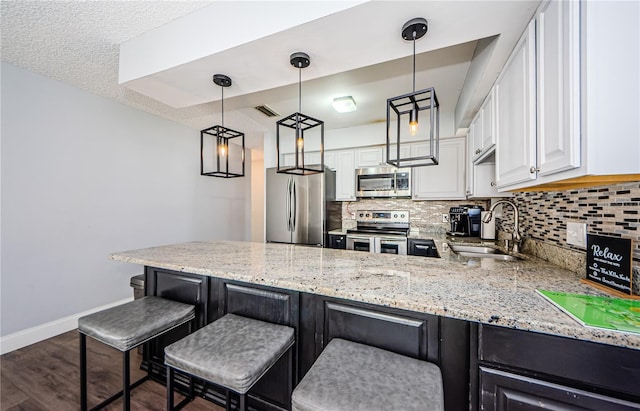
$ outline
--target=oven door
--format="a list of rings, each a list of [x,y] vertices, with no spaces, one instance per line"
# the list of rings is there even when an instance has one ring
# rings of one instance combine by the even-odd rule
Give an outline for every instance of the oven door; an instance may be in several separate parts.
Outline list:
[[[407,255],[407,239],[405,238],[380,236],[375,238],[374,252],[378,253],[382,253],[402,255]]]
[[[351,250],[369,252],[374,252],[374,237],[370,236],[362,235],[350,235],[348,234],[346,238],[346,249]]]

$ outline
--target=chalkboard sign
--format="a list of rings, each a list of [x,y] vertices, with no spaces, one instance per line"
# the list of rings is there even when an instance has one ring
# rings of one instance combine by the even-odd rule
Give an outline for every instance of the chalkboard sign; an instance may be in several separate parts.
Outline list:
[[[632,294],[632,273],[631,240],[622,238],[610,237],[588,234],[587,237],[587,270],[586,279],[590,280],[606,287],[625,294]]]

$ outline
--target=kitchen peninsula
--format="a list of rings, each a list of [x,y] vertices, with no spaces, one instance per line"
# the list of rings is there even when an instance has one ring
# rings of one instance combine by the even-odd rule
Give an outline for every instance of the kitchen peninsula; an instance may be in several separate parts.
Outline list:
[[[542,299],[534,290],[540,289],[597,295],[597,291],[579,283],[578,275],[538,259],[528,258],[512,262],[460,257],[446,251],[442,242],[438,242],[440,259],[366,253],[290,245],[224,241],[184,243],[113,253],[111,259],[145,266],[147,295],[157,295],[195,303],[198,307],[198,327],[211,322],[227,312],[238,312],[292,325],[297,329],[297,360],[294,365],[298,379],[302,377],[331,338],[338,336],[354,338],[439,364],[443,372],[446,409],[466,409],[468,400],[473,410],[489,406],[506,393],[523,390],[534,401],[583,401],[574,403],[633,409],[640,401],[640,335],[607,331],[583,327]],[[252,400],[277,405],[284,403],[274,386],[257,387],[258,395]],[[161,350],[152,348],[148,360],[161,362]]]

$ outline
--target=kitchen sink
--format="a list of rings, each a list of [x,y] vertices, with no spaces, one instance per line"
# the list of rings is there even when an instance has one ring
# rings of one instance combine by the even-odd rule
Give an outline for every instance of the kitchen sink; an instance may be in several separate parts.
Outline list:
[[[519,257],[507,254],[497,249],[488,247],[478,246],[459,245],[455,245],[449,244],[450,249],[455,253],[459,255],[464,257],[481,258],[489,258],[497,260],[508,261],[515,261],[522,259]]]

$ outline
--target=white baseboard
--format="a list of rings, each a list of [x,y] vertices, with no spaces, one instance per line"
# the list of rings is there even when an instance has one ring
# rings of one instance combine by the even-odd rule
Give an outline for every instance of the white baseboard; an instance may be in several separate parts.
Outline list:
[[[80,313],[69,316],[27,329],[1,337],[0,338],[0,354],[4,354],[44,340],[50,338],[77,328],[78,324],[78,319],[83,316],[132,301],[133,297],[124,299]]]

